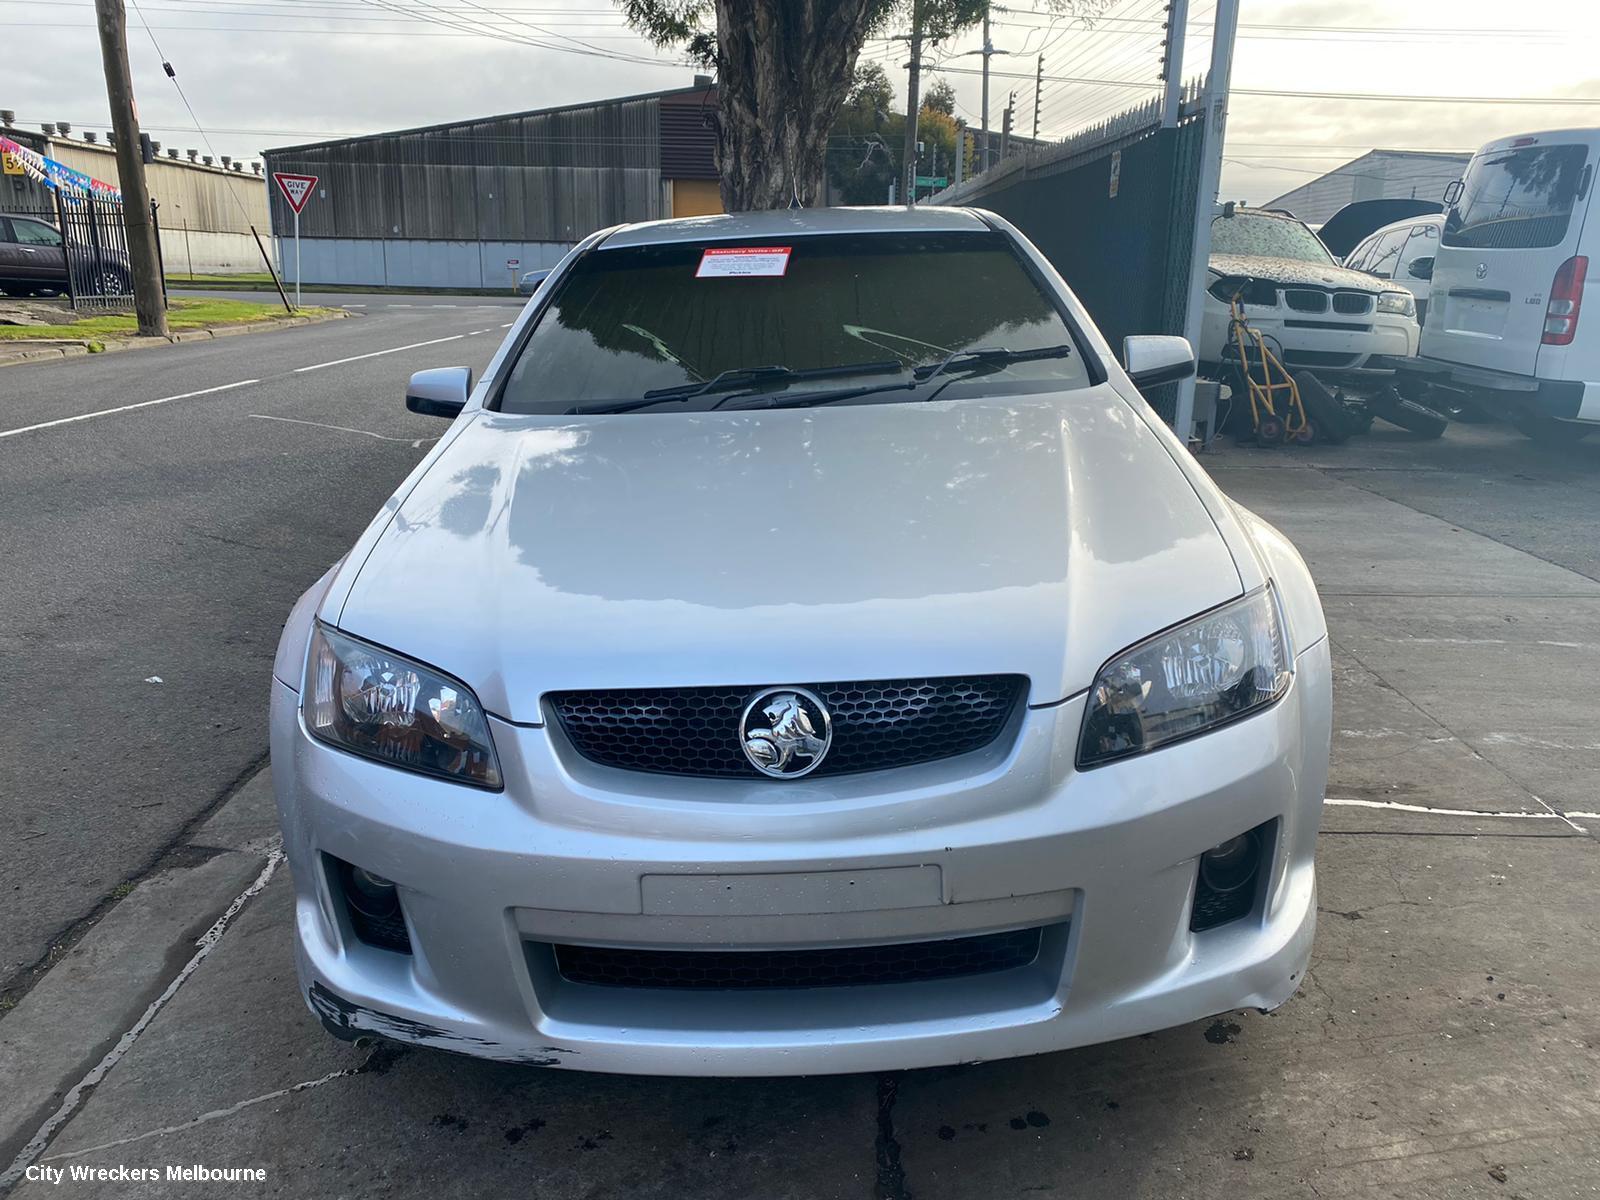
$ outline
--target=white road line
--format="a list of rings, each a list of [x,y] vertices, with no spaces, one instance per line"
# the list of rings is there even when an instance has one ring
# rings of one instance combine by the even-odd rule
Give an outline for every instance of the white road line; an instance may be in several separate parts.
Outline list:
[[[139,1019],[88,1073],[69,1090],[55,1113],[48,1118],[0,1177],[0,1192],[4,1192],[24,1176],[27,1167],[37,1159],[63,1124],[71,1117],[87,1091],[91,1090],[117,1065],[165,1006],[217,945],[232,921],[248,902],[266,887],[285,857],[281,845],[275,843],[262,870],[254,882],[235,898],[226,911],[197,942],[197,951],[168,985],[150,1004]]]
[[[505,324],[500,327],[503,329],[507,329],[512,328],[515,322],[511,322]]]
[[[438,436],[426,438],[411,438],[395,437],[364,430],[308,420],[291,418],[265,414],[247,414],[252,419],[263,419],[287,423],[293,423],[366,436],[380,440],[403,443],[407,443],[414,447],[433,441],[438,440]]]
[[[108,409],[95,411],[0,432],[0,439],[25,433],[153,406],[179,400],[212,394],[258,383],[260,379],[248,379],[200,390]]]
[[[458,334],[447,337],[420,342],[302,367],[294,369],[294,373],[302,373],[351,362],[363,360],[416,348],[464,339],[465,334]]]
[[[1433,807],[1393,801],[1383,801],[1353,798],[1326,797],[1324,803],[1329,806],[1358,807],[1415,813],[1427,815],[1506,819],[1547,820],[1554,819],[1564,821],[1580,832],[1588,832],[1568,818],[1574,817],[1600,819],[1600,813],[1578,812],[1563,814],[1551,808],[1538,798],[1534,797],[1548,811],[1536,812],[1502,812]]]

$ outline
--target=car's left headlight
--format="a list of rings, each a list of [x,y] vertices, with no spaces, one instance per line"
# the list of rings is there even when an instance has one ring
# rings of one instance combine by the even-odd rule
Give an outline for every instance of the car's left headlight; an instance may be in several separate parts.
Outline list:
[[[1270,585],[1138,644],[1103,665],[1089,693],[1077,758],[1079,768],[1097,766],[1156,748],[1228,723],[1276,701],[1287,691],[1293,668],[1275,593]]]
[[[1415,317],[1416,313],[1415,299],[1409,291],[1387,291],[1380,294],[1376,307],[1379,312]]]
[[[502,788],[502,778],[484,712],[470,689],[455,679],[382,648],[349,636],[317,622],[312,636],[302,696],[305,725],[312,735],[337,747],[398,768],[492,790]]]

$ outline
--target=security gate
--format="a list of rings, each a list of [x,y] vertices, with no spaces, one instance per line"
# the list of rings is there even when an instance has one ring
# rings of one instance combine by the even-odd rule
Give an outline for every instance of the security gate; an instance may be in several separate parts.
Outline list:
[[[66,266],[66,288],[74,310],[112,311],[130,310],[134,306],[132,270],[121,199],[92,194],[77,196],[55,192],[57,225],[62,235]],[[152,223],[156,221],[156,204],[151,205]]]

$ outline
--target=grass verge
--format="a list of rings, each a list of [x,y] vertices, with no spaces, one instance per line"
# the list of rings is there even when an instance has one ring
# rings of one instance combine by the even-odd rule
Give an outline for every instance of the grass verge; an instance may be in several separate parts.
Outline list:
[[[168,313],[169,328],[178,331],[284,318],[288,315],[277,300],[270,303],[222,299],[172,299]],[[137,318],[131,313],[88,317],[71,323],[34,326],[0,325],[0,341],[83,339],[95,341],[136,336]],[[320,315],[331,311],[324,308],[303,308],[294,315]]]

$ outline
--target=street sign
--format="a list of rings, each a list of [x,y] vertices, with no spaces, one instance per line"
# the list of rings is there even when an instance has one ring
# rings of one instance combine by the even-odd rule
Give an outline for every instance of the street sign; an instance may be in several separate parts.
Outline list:
[[[948,184],[948,176],[927,176],[919,175],[915,177],[915,187],[945,188]]]
[[[515,258],[506,260],[507,267],[513,269],[520,266],[520,260]]]
[[[318,177],[306,175],[278,172],[273,172],[273,178],[296,216],[304,209],[312,190],[318,182]]]
[[[299,224],[300,215],[318,181],[316,176],[279,172],[273,172],[273,178],[293,212],[294,221],[296,306],[300,306],[301,294],[301,270]]]

